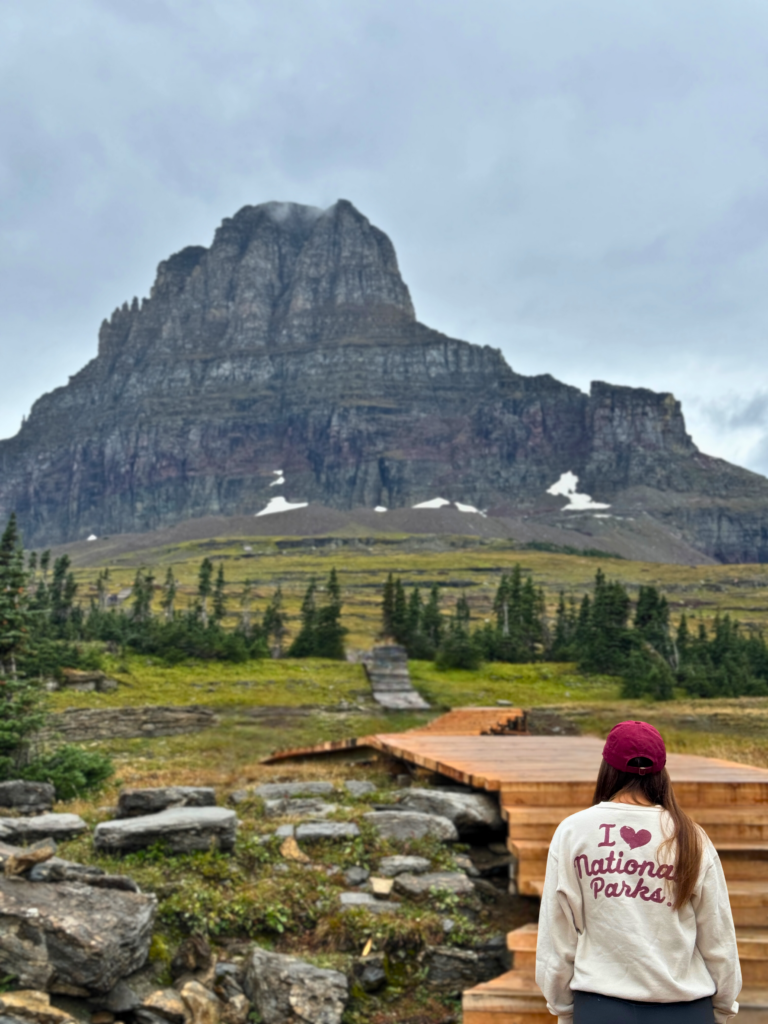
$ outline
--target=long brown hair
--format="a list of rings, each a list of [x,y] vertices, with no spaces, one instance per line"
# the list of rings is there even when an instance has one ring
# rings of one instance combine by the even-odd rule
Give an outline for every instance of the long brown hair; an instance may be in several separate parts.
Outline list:
[[[701,830],[677,803],[670,778],[666,769],[654,773],[641,775],[616,769],[603,760],[599,771],[593,798],[593,804],[611,801],[614,796],[623,791],[629,795],[642,795],[650,804],[662,806],[669,814],[673,823],[673,833],[659,846],[659,854],[664,847],[670,848],[675,843],[674,890],[675,896],[673,906],[676,910],[682,908],[691,898],[699,872],[702,853]]]

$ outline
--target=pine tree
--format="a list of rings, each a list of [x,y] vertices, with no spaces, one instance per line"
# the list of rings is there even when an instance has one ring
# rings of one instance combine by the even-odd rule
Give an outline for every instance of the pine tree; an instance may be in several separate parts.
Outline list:
[[[31,738],[41,727],[45,720],[44,695],[39,682],[24,678],[20,670],[20,663],[29,652],[31,617],[23,553],[15,515],[12,515],[0,540],[0,776],[7,779],[28,761]]]
[[[418,645],[418,641],[421,631],[421,625],[423,610],[419,587],[414,587],[407,602],[405,621],[405,644],[410,654]]]
[[[223,563],[220,563],[216,578],[213,594],[213,618],[216,623],[221,623],[226,614],[225,577]]]
[[[154,593],[154,576],[151,570],[138,569],[136,573],[133,586],[131,618],[137,625],[144,625],[151,620],[151,606]]]
[[[244,582],[240,600],[240,631],[246,638],[250,637],[252,629],[251,604],[253,593],[253,586],[251,580],[247,579]]]
[[[293,641],[288,651],[289,657],[310,657],[314,655],[316,639],[317,615],[316,595],[317,585],[314,577],[310,582],[302,602],[300,614],[301,618],[301,629]]]
[[[263,629],[267,639],[272,641],[272,648],[273,656],[279,659],[282,655],[283,643],[286,631],[286,623],[287,619],[283,607],[282,588],[278,586],[264,614],[263,623]]]
[[[567,660],[570,653],[571,632],[564,592],[560,591],[555,619],[555,628],[550,655],[553,660],[563,659]]]
[[[175,610],[175,603],[177,592],[177,584],[172,567],[168,566],[162,592],[161,605],[167,622],[171,622],[174,618]]]
[[[382,603],[382,632],[384,637],[390,637],[394,636],[395,583],[393,575],[391,571],[388,576],[384,587]]]
[[[55,560],[48,595],[51,621],[58,632],[62,633],[72,615],[74,607],[74,601],[78,587],[73,574],[70,570],[71,562],[68,556],[64,555]],[[46,551],[43,556],[51,554]]]
[[[395,582],[394,605],[392,619],[392,635],[398,644],[405,644],[407,639],[407,599],[403,585],[399,577]]]
[[[436,654],[435,663],[440,669],[455,668],[473,670],[478,668],[482,661],[480,648],[476,638],[470,634],[470,607],[464,594],[457,600],[455,613],[449,624],[448,629]]]
[[[318,657],[323,657],[336,660],[345,660],[344,640],[347,630],[341,623],[342,598],[337,575],[335,568],[331,570],[326,587],[326,599],[324,605],[318,610],[315,632],[314,654]]]
[[[212,592],[213,565],[209,557],[205,557],[201,563],[198,574],[198,613],[204,627],[208,627],[208,601]]]
[[[442,640],[444,632],[444,619],[440,611],[439,596],[439,588],[435,582],[431,588],[429,598],[423,609],[421,619],[421,628],[427,643],[431,649],[433,657]]]

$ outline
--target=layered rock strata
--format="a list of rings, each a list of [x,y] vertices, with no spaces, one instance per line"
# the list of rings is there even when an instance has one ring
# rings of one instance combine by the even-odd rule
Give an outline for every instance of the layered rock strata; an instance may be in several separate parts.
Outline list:
[[[341,508],[409,506],[439,496],[480,507],[532,512],[560,509],[566,501],[546,492],[565,472],[578,475],[581,488],[601,503],[645,509],[711,556],[726,560],[768,560],[768,480],[700,453],[687,434],[680,407],[672,395],[596,383],[587,395],[546,375],[526,378],[510,369],[499,351],[446,337],[418,323],[390,240],[343,199],[327,210],[275,202],[243,209],[220,226],[210,248],[191,246],[161,263],[149,299],[119,308],[100,330],[98,355],[65,386],[39,398],[18,436],[0,443],[0,518],[16,510],[28,545],[44,545],[108,533],[152,530],[196,515],[257,513],[274,497]]]

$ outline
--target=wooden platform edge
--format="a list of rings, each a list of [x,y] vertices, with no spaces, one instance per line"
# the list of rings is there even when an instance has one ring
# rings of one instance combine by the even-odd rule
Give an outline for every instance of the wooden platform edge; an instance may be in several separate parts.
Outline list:
[[[301,757],[318,757],[342,751],[369,748],[381,752],[385,749],[376,736],[369,736],[348,738],[340,740],[326,741],[322,743],[306,747],[294,748],[284,748],[273,752],[258,763],[266,765]]]

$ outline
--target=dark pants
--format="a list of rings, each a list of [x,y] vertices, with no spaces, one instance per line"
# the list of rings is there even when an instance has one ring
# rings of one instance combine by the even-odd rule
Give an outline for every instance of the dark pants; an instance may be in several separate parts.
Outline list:
[[[711,996],[688,1002],[660,1003],[633,1001],[610,997],[590,992],[574,991],[574,1024],[713,1024],[714,1017]]]

